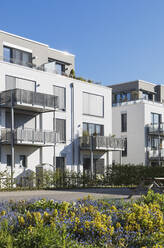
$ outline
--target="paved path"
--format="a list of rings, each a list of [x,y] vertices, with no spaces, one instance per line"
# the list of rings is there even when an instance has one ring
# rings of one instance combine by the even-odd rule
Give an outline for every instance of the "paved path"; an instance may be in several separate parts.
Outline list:
[[[113,199],[128,199],[129,195],[132,195],[132,199],[140,197],[141,194],[135,194],[133,190],[124,188],[100,188],[98,189],[86,189],[66,190],[44,190],[30,191],[0,192],[0,201],[17,200],[28,200],[45,198],[48,199],[52,199],[60,201],[74,201],[80,198],[90,195],[95,198],[98,199],[102,198]]]

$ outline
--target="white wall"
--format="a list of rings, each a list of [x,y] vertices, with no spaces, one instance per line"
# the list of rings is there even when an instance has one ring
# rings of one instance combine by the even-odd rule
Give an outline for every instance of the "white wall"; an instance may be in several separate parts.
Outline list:
[[[144,104],[139,102],[134,104],[130,103],[125,103],[122,105],[113,107],[112,109],[113,117],[113,124],[112,122],[113,130],[113,134],[117,137],[126,137],[127,139],[127,157],[122,157],[122,163],[125,164],[129,163],[132,164],[145,164],[145,156],[144,149],[145,145],[144,132]],[[127,132],[121,132],[121,113],[127,113]],[[118,152],[113,153],[113,160],[115,160],[117,164],[120,160]]]
[[[75,140],[77,137],[82,135],[83,122],[86,122],[104,125],[104,135],[107,136],[112,133],[112,119],[111,96],[111,90],[110,88],[94,84],[84,82],[59,75],[51,73],[39,71],[37,70],[13,64],[6,63],[4,62],[0,62],[0,78],[1,82],[0,87],[0,91],[5,90],[5,75],[7,75],[24,78],[30,80],[36,81],[36,83],[40,85],[37,89],[37,93],[38,92],[49,94],[53,94],[53,85],[61,86],[66,88],[66,111],[57,111],[55,114],[55,118],[66,119],[66,144],[56,144],[56,156],[66,156],[66,164],[68,169],[72,169],[73,160],[72,156],[71,133],[72,126],[71,117],[71,89],[70,84],[73,83],[74,87],[74,136]],[[83,108],[82,97],[83,91],[104,96],[104,117],[99,117],[83,115]],[[53,113],[43,113],[43,130],[53,130]],[[43,163],[53,163],[53,147],[47,147],[43,149]],[[74,146],[75,152],[74,164],[77,170],[80,168],[81,164],[79,164],[78,148],[77,144]],[[34,158],[30,155],[33,160],[33,169],[38,164],[39,160],[39,149],[37,149],[37,154],[35,151],[33,155]],[[3,112],[2,110],[1,117],[2,115],[1,125],[4,126],[4,121]],[[37,127],[39,127],[39,119],[37,115]],[[101,155],[106,159],[105,153]],[[109,161],[112,162],[111,154],[110,156]],[[21,145],[18,149],[24,149]],[[29,162],[29,166],[31,166],[32,162]],[[4,151],[3,154],[4,157]]]
[[[148,140],[146,128],[148,124],[151,124],[151,113],[157,113],[162,115],[162,122],[164,122],[164,106],[163,104],[150,101],[143,100],[139,100],[135,102],[122,103],[122,104],[118,106],[114,106],[112,109],[113,117],[113,134],[116,134],[117,137],[127,137],[127,157],[123,157],[122,160],[123,164],[128,164],[126,163],[135,164],[147,164],[147,138]],[[124,112],[128,113],[127,114],[127,132],[122,134],[121,129],[121,113],[123,113]],[[118,164],[119,160],[119,154],[115,153],[113,157],[113,161],[114,159]]]

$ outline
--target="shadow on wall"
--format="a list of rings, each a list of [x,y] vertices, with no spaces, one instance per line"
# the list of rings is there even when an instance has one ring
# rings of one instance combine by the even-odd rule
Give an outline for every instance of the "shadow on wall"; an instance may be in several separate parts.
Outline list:
[[[33,171],[29,169],[24,168],[24,171],[21,173],[16,177],[15,178],[16,186],[19,187],[29,187],[31,188],[35,186],[35,180],[34,182],[35,176],[35,175],[34,171]]]

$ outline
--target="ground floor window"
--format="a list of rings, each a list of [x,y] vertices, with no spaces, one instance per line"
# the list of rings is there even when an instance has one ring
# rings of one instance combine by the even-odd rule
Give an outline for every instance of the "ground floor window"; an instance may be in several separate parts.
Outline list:
[[[7,166],[11,166],[12,160],[12,158],[10,154],[7,154]]]
[[[23,167],[27,167],[26,162],[26,156],[24,155],[20,155],[20,166]]]
[[[122,157],[126,157],[127,155],[127,138],[125,138],[124,141],[124,150],[122,152]]]
[[[93,171],[94,175],[100,174],[104,174],[104,159],[96,158],[98,159],[94,158],[93,163]],[[91,162],[90,158],[84,158],[83,163],[83,172],[86,174],[90,174],[91,170]]]
[[[65,167],[65,157],[56,157],[56,169],[61,169],[59,170],[64,171]]]

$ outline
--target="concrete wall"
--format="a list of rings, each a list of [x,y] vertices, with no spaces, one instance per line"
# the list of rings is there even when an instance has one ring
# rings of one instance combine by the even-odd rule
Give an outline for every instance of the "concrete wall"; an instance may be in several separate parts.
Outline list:
[[[144,134],[145,136],[144,121],[144,104],[142,103],[131,104],[131,102],[128,103],[122,104],[121,106],[117,106],[112,108],[113,118],[113,124],[112,122],[113,130],[113,134],[117,136],[115,137],[120,137],[127,138],[127,157],[122,157],[122,163],[125,164],[129,163],[132,164],[145,164],[145,151],[144,153],[145,145],[145,141]],[[127,132],[121,132],[121,114],[123,113],[127,113]],[[113,156],[113,161],[114,159],[116,163],[120,163],[120,158],[118,152],[115,152]]]
[[[53,85],[61,86],[66,88],[66,111],[60,111],[58,110],[55,114],[55,118],[66,119],[66,143],[56,145],[56,156],[64,156],[65,158],[67,169],[73,169],[78,170],[82,168],[83,158],[82,152],[79,156],[79,151],[77,143],[74,146],[74,158],[73,155],[73,147],[71,139],[75,138],[75,143],[78,137],[82,135],[83,122],[86,122],[104,125],[104,135],[107,136],[112,133],[112,119],[111,96],[111,89],[107,87],[102,86],[76,80],[63,76],[56,74],[40,71],[26,67],[21,66],[14,64],[4,62],[0,62],[0,81],[1,79],[0,91],[5,90],[5,75],[9,75],[35,81],[39,85],[37,88],[37,92],[49,94],[53,94]],[[83,115],[83,91],[95,94],[102,95],[104,98],[104,117],[99,117]],[[16,156],[25,151],[28,157],[28,166],[34,170],[36,165],[38,165],[40,160],[39,156],[40,152],[40,148],[33,147],[25,149],[25,148],[19,145],[18,151],[16,148]],[[43,113],[43,129],[48,130],[53,130],[53,113]],[[53,164],[53,147],[43,147],[43,163],[48,163]],[[1,111],[1,127],[5,127],[5,109]],[[94,154],[95,156],[99,156],[104,158],[106,164],[106,154],[102,153],[100,154]],[[71,87],[73,83],[74,95],[74,102],[72,106],[72,95],[71,93],[72,89]],[[39,127],[39,115],[36,117],[37,127]],[[71,111],[73,107],[74,115],[74,124],[72,118]],[[112,158],[110,153],[109,161],[112,162]],[[3,149],[3,156],[5,156],[4,147]],[[72,134],[72,130],[74,130],[73,137]],[[3,164],[5,167],[5,158]]]
[[[127,157],[123,157],[122,160],[123,164],[128,164],[126,163],[135,164],[144,164],[144,165],[148,164],[147,157],[148,142],[147,129],[147,125],[151,124],[151,113],[156,113],[161,114],[162,118],[161,122],[164,122],[164,105],[162,104],[151,101],[141,100],[139,100],[135,102],[123,103],[119,106],[116,106],[112,108],[113,118],[113,134],[116,134],[117,137],[127,137]],[[121,113],[127,113],[127,132],[122,134],[121,129]],[[118,153],[113,154],[113,160],[115,160],[118,164],[120,159]]]

